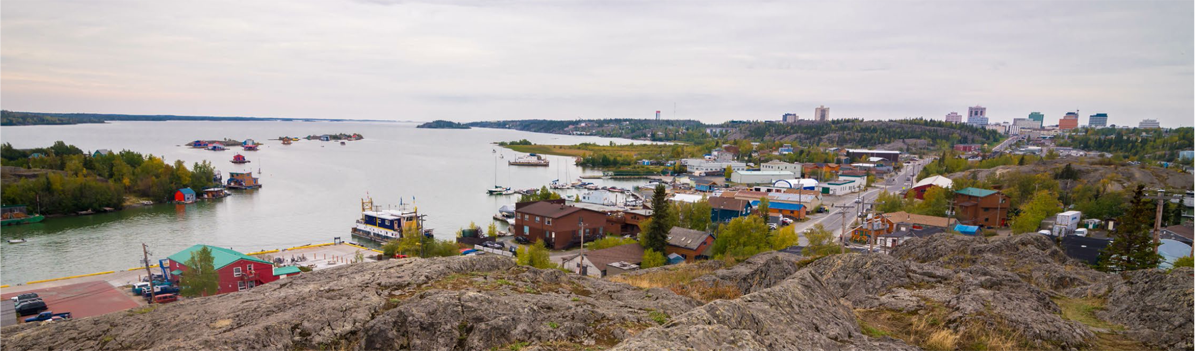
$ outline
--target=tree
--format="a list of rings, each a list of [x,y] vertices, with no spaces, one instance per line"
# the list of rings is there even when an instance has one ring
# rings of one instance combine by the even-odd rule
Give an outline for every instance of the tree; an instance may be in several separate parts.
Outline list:
[[[652,199],[652,205],[653,213],[649,224],[645,234],[646,242],[644,246],[648,249],[664,253],[668,234],[675,221],[671,217],[671,207],[666,198],[665,185],[659,184],[655,189]]]
[[[1194,267],[1194,258],[1190,256],[1181,257],[1176,259],[1173,263],[1173,268],[1188,267]]]
[[[399,251],[401,244],[400,240],[396,239],[388,241],[384,244],[381,247],[384,256],[388,258],[394,257]]]
[[[894,193],[890,193],[885,190],[881,192],[877,199],[878,204],[877,209],[879,212],[888,213],[904,210],[905,206],[905,200],[901,195]]]
[[[658,267],[665,265],[667,261],[666,257],[661,253],[650,249],[646,249],[643,254],[642,261],[640,267],[643,269]]]
[[[731,179],[733,172],[733,170],[731,166],[729,165],[727,165],[724,172],[724,178],[727,180]]]
[[[414,221],[414,222],[405,223],[402,229],[402,235],[400,239],[394,240],[398,242],[396,252],[412,257],[422,257],[422,240],[423,234]]]
[[[497,237],[498,233],[497,227],[494,221],[490,223],[487,229],[487,236],[490,237]]]
[[[935,216],[946,216],[950,200],[953,196],[953,192],[948,189],[937,186],[932,186],[927,189],[924,195],[924,199],[920,204],[916,205],[913,212],[924,215]]]
[[[769,218],[770,214],[769,210],[770,206],[769,199],[765,197],[759,198],[759,203],[757,207],[757,211],[762,218],[764,222],[769,222]]]
[[[214,295],[218,292],[219,286],[219,277],[214,265],[214,259],[211,249],[207,246],[203,246],[198,250],[192,251],[189,258],[185,263],[186,268],[181,275],[181,295],[188,297],[192,297]]]
[[[1055,175],[1054,179],[1065,180],[1077,180],[1079,175],[1078,171],[1074,170],[1070,163],[1069,163],[1062,167]]]
[[[1042,220],[1056,213],[1060,206],[1055,196],[1049,191],[1045,190],[1041,190],[1034,196],[1032,200],[1020,207],[1021,213],[1014,221],[1012,225],[1012,230],[1014,234],[1019,234],[1032,232],[1036,232]]]
[[[713,245],[713,252],[717,258],[727,257],[740,258],[745,258],[771,249],[770,237],[770,229],[760,217],[753,216],[735,218],[726,224],[720,226],[716,240]]]
[[[524,265],[542,269],[554,268],[558,266],[550,262],[549,252],[542,240],[538,239],[534,244],[519,247],[517,251],[517,261],[519,265]]]
[[[639,243],[634,239],[623,237],[610,235],[598,240],[587,243],[584,245],[590,250],[598,250],[622,245]]]
[[[1106,248],[1101,251],[1098,264],[1101,270],[1121,271],[1154,268],[1158,265],[1161,259],[1153,242],[1153,238],[1150,232],[1153,225],[1155,211],[1150,203],[1143,198],[1144,185],[1139,185],[1134,191],[1128,210],[1119,219],[1113,236],[1114,240]]]
[[[1177,225],[1182,224],[1183,216],[1183,207],[1185,207],[1181,199],[1181,202],[1176,203],[1174,207],[1173,206],[1172,223],[1170,224]]]
[[[791,224],[772,231],[770,237],[770,245],[773,250],[781,250],[798,244],[798,236]]]
[[[817,224],[804,233],[809,245],[801,251],[805,256],[816,257],[821,257],[829,255],[836,254],[840,251],[840,246],[835,242],[831,231],[825,229],[824,224]]]

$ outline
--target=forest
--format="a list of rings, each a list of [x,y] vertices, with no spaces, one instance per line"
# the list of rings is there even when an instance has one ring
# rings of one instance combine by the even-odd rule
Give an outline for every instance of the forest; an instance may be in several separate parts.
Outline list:
[[[417,128],[440,129],[470,129],[470,127],[464,124],[454,122],[445,120],[434,120],[436,121],[428,122],[424,123],[417,126]]]
[[[704,123],[693,120],[662,120],[640,119],[590,119],[588,120],[518,120],[474,122],[466,124],[472,127],[512,129],[532,132],[562,134],[580,134],[597,136],[658,141],[699,141],[708,138]]]
[[[805,121],[794,123],[753,123],[742,125],[738,131],[742,139],[763,140],[791,140],[805,146],[830,145],[842,147],[870,147],[889,143],[902,139],[922,139],[940,142],[939,149],[945,149],[955,144],[966,143],[986,144],[998,142],[1004,139],[1004,134],[964,124],[921,119],[908,119],[885,121],[867,121],[856,119],[840,119],[827,122]]]
[[[1162,129],[1143,129],[1089,128],[1080,133],[1060,137],[1055,141],[1061,146],[1068,146],[1078,149],[1092,151],[1107,152],[1124,159],[1135,159],[1145,161],[1164,161],[1173,162],[1177,160],[1180,151],[1189,150],[1194,150],[1194,127],[1184,127],[1166,130]]]
[[[125,150],[114,153],[87,154],[77,147],[59,141],[47,148],[20,150],[7,143],[0,146],[0,163],[4,166],[1,201],[5,204],[23,204],[40,207],[42,214],[66,214],[89,210],[99,210],[105,207],[121,209],[129,196],[158,202],[170,201],[176,189],[188,187],[198,190],[214,186],[215,169],[207,161],[194,164],[190,171],[181,159],[169,164],[159,157]]]
[[[2,110],[0,113],[0,125],[5,126],[38,125],[65,125],[85,123],[105,123],[102,118],[87,116],[72,116],[50,115],[37,113],[21,112]]]

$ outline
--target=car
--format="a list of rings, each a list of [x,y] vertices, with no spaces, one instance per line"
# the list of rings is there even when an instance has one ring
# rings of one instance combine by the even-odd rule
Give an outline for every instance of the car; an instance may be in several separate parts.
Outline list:
[[[531,241],[527,238],[519,236],[518,236],[514,238],[515,241],[520,244],[529,244],[530,242]]]
[[[487,241],[489,242],[484,242],[481,246],[488,248],[499,249],[503,250],[506,246],[502,243],[493,241]]]
[[[17,303],[21,301],[35,298],[39,298],[37,293],[24,293],[26,294],[21,294],[17,296],[12,297],[11,300],[15,303]]]
[[[21,316],[26,316],[36,314],[40,312],[49,309],[41,298],[34,298],[32,299],[24,300],[15,306],[15,311]]]
[[[71,312],[55,313],[51,311],[44,311],[35,316],[25,319],[24,322],[28,323],[59,320],[68,319],[72,318],[71,317]]]
[[[154,303],[167,303],[174,302],[178,300],[178,294],[163,294],[161,295],[156,295],[153,300]]]

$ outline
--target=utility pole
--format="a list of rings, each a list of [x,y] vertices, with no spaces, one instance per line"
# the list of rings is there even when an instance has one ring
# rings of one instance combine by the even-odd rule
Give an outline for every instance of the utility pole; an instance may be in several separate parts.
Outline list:
[[[1157,249],[1160,244],[1161,228],[1161,221],[1164,203],[1164,190],[1160,189],[1156,192],[1159,193],[1157,197],[1158,201],[1155,220],[1154,232],[1154,247]]]
[[[153,288],[154,284],[151,271],[149,265],[147,244],[142,243],[144,257],[143,261],[145,269],[146,269],[148,282],[150,283],[151,295],[153,297]],[[153,298],[152,297],[148,303],[153,304]],[[166,277],[163,278],[166,279]]]
[[[851,205],[835,205],[834,207],[842,209],[842,226],[841,231],[839,234],[839,240],[841,244],[841,253],[845,253],[846,239],[846,227],[848,223],[846,220],[846,211],[851,208],[855,207]]]
[[[585,246],[584,248],[585,236],[586,224],[583,220],[582,214],[579,218],[579,224],[581,237],[580,250],[580,260],[578,270],[579,274],[582,275],[584,274],[584,262]]]

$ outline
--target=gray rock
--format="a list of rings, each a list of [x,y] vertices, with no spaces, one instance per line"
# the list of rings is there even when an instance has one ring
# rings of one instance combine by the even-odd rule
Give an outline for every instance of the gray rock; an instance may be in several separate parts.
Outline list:
[[[1121,324],[1128,328],[1127,335],[1139,341],[1152,345],[1173,350],[1190,350],[1194,348],[1194,270],[1190,267],[1173,269],[1170,273],[1154,270],[1147,270],[1131,272],[1126,283],[1117,287],[1109,297],[1107,309],[1096,314],[1102,319]]]

